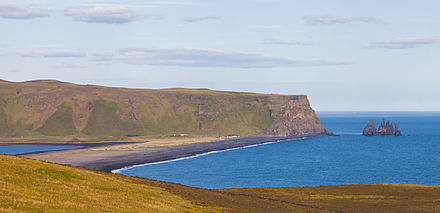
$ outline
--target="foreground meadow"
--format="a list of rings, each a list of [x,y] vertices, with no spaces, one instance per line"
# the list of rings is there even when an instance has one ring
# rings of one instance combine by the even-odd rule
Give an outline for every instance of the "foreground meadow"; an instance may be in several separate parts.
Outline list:
[[[380,211],[389,212],[440,212],[440,186],[434,186],[389,184],[368,184],[333,186],[277,188],[256,188],[209,190],[135,177],[131,177],[60,165],[6,155],[0,155],[0,212],[376,212]]]

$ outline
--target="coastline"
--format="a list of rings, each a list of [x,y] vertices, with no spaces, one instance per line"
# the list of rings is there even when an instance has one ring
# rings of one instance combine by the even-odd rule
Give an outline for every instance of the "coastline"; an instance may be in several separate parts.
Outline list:
[[[169,147],[158,150],[154,150],[137,153],[119,158],[111,158],[100,161],[84,164],[80,167],[106,172],[110,172],[128,167],[143,165],[154,163],[165,162],[178,159],[186,158],[211,152],[222,151],[267,143],[288,140],[300,139],[306,137],[284,137],[262,136],[254,136],[252,137],[246,137],[235,139],[231,139],[213,142],[192,144]]]
[[[90,169],[105,172],[119,171],[123,169],[154,163],[166,162],[195,157],[212,153],[247,147],[269,143],[273,143],[281,141],[317,137],[322,135],[314,135],[312,136],[254,136],[210,142],[189,144],[173,146],[158,147],[147,149],[140,149],[124,150],[120,149],[106,150],[81,149],[60,151],[50,153],[50,152],[34,154],[25,154],[19,156],[45,161]],[[57,153],[58,157],[50,156]]]
[[[123,141],[125,142],[117,142],[95,143],[72,143],[68,144],[64,143],[4,143],[0,144],[0,147],[15,146],[59,146],[57,147],[73,146],[77,148],[65,149],[58,150],[36,151],[19,154],[15,154],[15,156],[19,156],[18,157],[26,155],[39,154],[56,152],[60,152],[70,150],[77,150],[93,148],[111,146],[121,145],[134,144],[143,143],[141,142],[127,142]]]
[[[243,146],[224,149],[222,150],[215,150],[202,153],[197,153],[193,155],[185,156],[187,157],[174,158],[166,160],[150,162],[145,163],[141,164],[133,165],[126,166],[122,168],[112,170],[109,172],[118,174],[122,171],[137,167],[141,167],[142,166],[159,164],[177,161],[188,159],[195,158],[207,155],[212,154],[229,151],[240,149],[249,148],[257,146],[270,144],[291,140],[299,140],[307,138],[308,137],[296,137],[294,138],[290,137],[286,139],[280,139],[275,141],[271,141]]]

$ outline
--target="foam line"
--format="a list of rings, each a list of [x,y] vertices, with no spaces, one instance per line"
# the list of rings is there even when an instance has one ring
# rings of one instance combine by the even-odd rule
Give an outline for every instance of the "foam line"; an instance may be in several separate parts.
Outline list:
[[[123,171],[138,167],[140,167],[150,165],[154,165],[172,162],[178,161],[195,158],[207,155],[229,151],[242,149],[265,145],[276,143],[284,141],[297,140],[305,139],[307,137],[302,137],[304,138],[291,139],[281,140],[257,144],[247,145],[242,147],[238,147],[221,150],[207,152],[185,157],[174,159],[162,161],[148,163],[135,165],[123,167],[123,168],[112,170],[111,173],[120,173]]]
[[[335,134],[340,135],[362,135],[362,133],[358,132],[335,132]]]

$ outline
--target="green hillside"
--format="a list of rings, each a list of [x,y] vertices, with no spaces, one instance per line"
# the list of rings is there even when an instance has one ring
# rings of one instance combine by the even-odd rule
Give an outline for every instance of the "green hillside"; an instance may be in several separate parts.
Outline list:
[[[72,118],[73,112],[73,107],[68,103],[62,103],[58,108],[54,114],[52,114],[50,118],[44,123],[42,127],[37,130],[37,131],[46,135],[62,136],[65,135],[73,135],[77,133],[77,131],[74,122]]]
[[[28,134],[37,134],[58,136],[65,135],[113,136],[136,135],[156,136],[175,133],[186,134],[193,136],[221,136],[231,134],[236,134],[244,136],[257,135],[289,135],[293,136],[314,135],[324,135],[328,133],[319,122],[314,111],[310,106],[306,96],[300,95],[274,95],[218,91],[203,89],[166,89],[158,90],[115,88],[87,85],[79,85],[55,81],[33,81],[20,83],[0,81],[0,110],[5,116],[0,117],[0,136],[20,136]]]
[[[0,105],[0,135],[5,135],[9,134],[10,130],[8,126],[7,117],[7,116],[3,108]]]

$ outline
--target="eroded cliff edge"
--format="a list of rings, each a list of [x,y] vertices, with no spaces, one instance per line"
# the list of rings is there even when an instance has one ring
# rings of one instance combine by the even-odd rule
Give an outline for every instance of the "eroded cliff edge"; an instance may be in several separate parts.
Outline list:
[[[89,85],[79,85],[56,81],[41,81],[17,82],[0,81],[0,136],[19,136],[27,134],[56,135],[88,135],[105,136],[144,135],[181,134],[218,136],[230,134],[236,134],[244,136],[257,135],[292,136],[303,136],[328,135],[329,133],[320,123],[306,96],[302,95],[274,95],[218,91],[203,89],[166,89],[158,90],[118,88]]]

